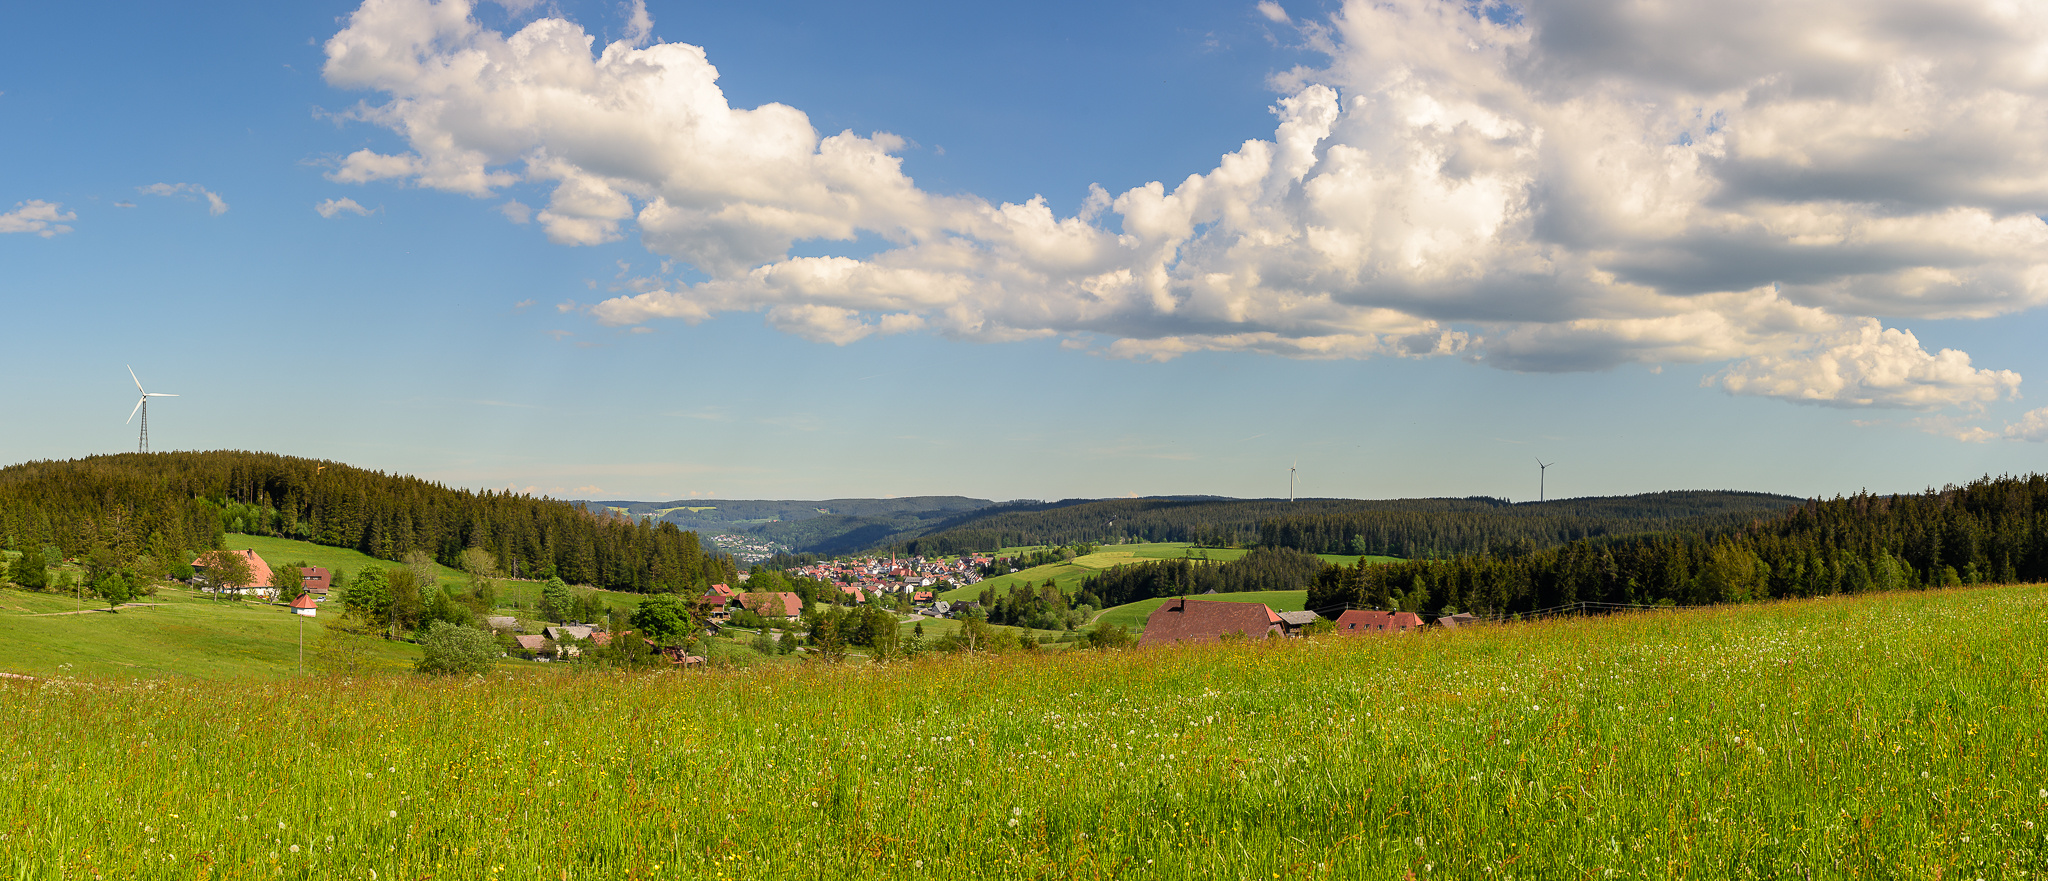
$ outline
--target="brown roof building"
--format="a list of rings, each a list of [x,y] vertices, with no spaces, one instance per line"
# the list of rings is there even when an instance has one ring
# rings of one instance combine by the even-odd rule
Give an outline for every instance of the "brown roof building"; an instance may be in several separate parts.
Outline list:
[[[1176,642],[1197,643],[1215,641],[1228,634],[1237,633],[1249,638],[1262,638],[1279,630],[1283,624],[1280,616],[1263,603],[1238,603],[1177,598],[1166,602],[1150,615],[1139,643],[1140,647]]]
[[[1386,633],[1420,630],[1423,624],[1419,616],[1411,612],[1347,610],[1336,619],[1336,633],[1343,634]]]
[[[738,598],[743,606],[758,615],[766,617],[779,617],[796,618],[802,614],[803,604],[800,596],[790,592],[779,592],[775,593],[742,593]]]
[[[266,561],[252,549],[231,550],[227,552],[242,555],[247,562],[252,581],[243,588],[272,587],[273,571]],[[202,564],[203,557],[194,559],[191,564],[197,572],[204,573],[207,567]]]

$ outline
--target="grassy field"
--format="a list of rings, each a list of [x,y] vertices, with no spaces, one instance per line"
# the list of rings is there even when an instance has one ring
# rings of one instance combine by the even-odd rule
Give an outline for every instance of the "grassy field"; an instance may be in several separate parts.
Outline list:
[[[42,676],[74,675],[98,677],[182,677],[210,680],[292,677],[298,674],[300,623],[282,607],[258,601],[223,602],[172,584],[141,600],[155,606],[76,615],[50,614],[73,611],[81,605],[73,595],[0,589],[0,622],[4,622],[12,651],[0,659],[0,670]],[[229,534],[226,547],[254,549],[272,565],[301,561],[354,574],[366,566],[398,566],[354,551],[277,538]],[[364,661],[372,670],[406,671],[420,656],[418,647],[408,643],[372,640],[364,644]],[[498,583],[499,613],[527,618],[538,603],[539,583],[500,579]],[[332,605],[304,625],[308,666],[317,666],[318,638],[338,613]],[[637,608],[641,595],[600,591],[607,604],[629,610]],[[443,581],[464,586],[469,578],[455,569],[436,566]],[[81,604],[88,609],[101,605],[89,592]],[[531,662],[504,661],[514,668]]]
[[[1109,608],[1094,619],[1091,627],[1122,625],[1135,634],[1142,632],[1147,619],[1154,610],[1177,598],[1152,598]],[[1305,608],[1307,590],[1223,593],[1193,597],[1197,599],[1230,602],[1264,603],[1276,611],[1300,611]]]
[[[0,663],[0,669],[40,676],[62,676],[227,679],[247,677],[275,678],[294,674],[299,660],[300,621],[284,607],[256,601],[230,602],[200,597],[182,589],[166,588],[140,601],[157,605],[125,608],[116,613],[53,614],[73,611],[78,605],[73,597],[0,588],[0,620],[4,620],[10,651]],[[393,671],[407,669],[420,656],[417,646],[372,639],[366,647],[370,667]],[[313,663],[325,621],[318,617],[303,624],[309,665]],[[92,609],[97,601],[88,595],[84,607]]]
[[[48,682],[1,687],[0,861],[12,878],[740,879],[809,878],[1698,878],[2023,878],[2048,869],[2048,605],[2038,587],[1998,587],[1513,625],[1385,639],[1276,640],[1131,652],[939,658],[917,664],[771,667],[728,673],[499,675],[483,681],[363,678],[312,683]]]
[[[1235,561],[1250,551],[1246,549],[1226,548],[1199,548],[1186,543],[1145,543],[1120,545],[1103,545],[1094,553],[1078,557],[1068,562],[1035,567],[944,592],[939,597],[948,600],[975,600],[983,590],[993,588],[1000,596],[1019,584],[1038,585],[1051,578],[1063,590],[1071,592],[1079,589],[1081,583],[1101,570],[1120,565],[1166,559],[1205,559],[1217,562]],[[1356,556],[1323,554],[1320,558],[1339,565],[1350,565],[1362,558]],[[1016,555],[1042,549],[1036,548],[1013,548],[1004,550],[1004,555]],[[1395,561],[1399,558],[1374,556],[1367,558],[1379,562]]]
[[[399,563],[375,558],[352,549],[332,547],[283,538],[229,533],[224,540],[224,547],[235,549],[253,549],[271,566],[301,561],[333,571],[342,571],[352,577],[366,566],[397,567]],[[460,584],[467,581],[468,576],[459,570],[435,563],[435,568],[440,579]]]

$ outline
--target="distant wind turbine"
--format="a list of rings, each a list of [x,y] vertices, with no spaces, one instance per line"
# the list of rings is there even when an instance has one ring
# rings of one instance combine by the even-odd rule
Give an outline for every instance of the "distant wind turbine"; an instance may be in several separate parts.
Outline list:
[[[1295,480],[1298,464],[1298,460],[1290,466],[1290,488],[1289,499],[1291,503],[1295,500]]]
[[[1558,463],[1543,463],[1538,456],[1536,460],[1539,465],[1539,502],[1545,501],[1545,482],[1547,475],[1547,467]]]
[[[152,397],[173,397],[178,395],[167,393],[150,393],[145,390],[132,370],[132,366],[127,366],[140,396],[137,405],[131,412],[128,422],[133,422],[137,414],[141,415],[140,432],[138,446],[138,453],[148,453],[147,401]]]

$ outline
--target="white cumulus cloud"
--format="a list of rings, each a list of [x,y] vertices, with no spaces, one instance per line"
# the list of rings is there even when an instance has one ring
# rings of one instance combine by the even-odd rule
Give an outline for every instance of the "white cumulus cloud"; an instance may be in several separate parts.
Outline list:
[[[365,208],[351,198],[344,197],[339,199],[329,199],[323,200],[314,206],[314,210],[324,218],[332,218],[345,213],[354,214],[358,216],[366,216],[373,212]]]
[[[0,214],[0,234],[13,233],[30,233],[46,238],[73,231],[67,222],[75,220],[75,213],[62,210],[62,204],[40,200],[27,200],[16,204],[14,209]]]
[[[2014,392],[2018,375],[1974,367],[1965,352],[1926,352],[1911,333],[1878,320],[1996,317],[2048,303],[2048,6],[1985,0],[1833,0],[1644,5],[1628,0],[1533,1],[1515,12],[1428,0],[1355,1],[1304,32],[1328,63],[1278,75],[1272,137],[1247,140],[1208,172],[1113,192],[1092,186],[1079,214],[1061,217],[1042,198],[1014,204],[922,190],[904,171],[895,135],[817,132],[804,112],[782,104],[731,107],[703,48],[655,42],[643,3],[626,4],[626,39],[600,46],[580,25],[549,15],[508,34],[481,26],[463,0],[367,0],[326,45],[329,83],[380,95],[350,115],[399,134],[404,151],[351,153],[330,178],[355,184],[387,179],[484,198],[521,182],[550,191],[534,218],[552,242],[587,246],[636,235],[649,250],[699,269],[709,280],[644,286],[586,308],[607,325],[754,311],[787,332],[841,345],[875,334],[921,330],[979,341],[1061,336],[1128,358],[1228,349],[1309,358],[1454,355],[1513,370],[1589,370],[1628,364],[1733,362],[1713,380],[1728,392],[1847,407],[1975,407]],[[789,256],[798,241],[849,241],[866,233],[889,244],[870,258]],[[1288,19],[1276,2],[1255,7],[1275,23]]]
[[[2040,408],[2025,413],[2018,422],[2007,425],[2003,432],[2003,436],[2010,439],[2038,442],[2048,442],[2048,408]]]
[[[217,194],[197,184],[185,183],[161,183],[161,182],[137,188],[138,192],[150,195],[182,197],[188,199],[196,199],[203,198],[207,204],[209,214],[215,216],[221,215],[229,210],[228,204]]]
[[[1930,356],[1909,331],[1883,328],[1875,319],[1866,319],[1861,327],[1828,338],[1824,349],[1794,358],[1767,355],[1745,360],[1706,380],[1733,393],[1761,395],[1792,401],[1846,407],[1900,407],[1926,409],[1957,404],[1983,404],[2016,394],[2021,378],[2011,371],[1972,368],[1968,354],[1947,348]]]

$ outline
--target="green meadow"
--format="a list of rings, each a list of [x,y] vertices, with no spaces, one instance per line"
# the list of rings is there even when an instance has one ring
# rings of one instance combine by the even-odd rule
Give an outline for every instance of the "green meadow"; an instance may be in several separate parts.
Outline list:
[[[1362,638],[1258,641],[1136,651],[938,657],[897,664],[792,664],[743,670],[432,679],[404,676],[224,683],[92,677],[1,685],[0,857],[10,878],[407,879],[1422,878],[2025,878],[2048,870],[2048,606],[2039,587],[2006,587],[1788,602]]]
[[[949,600],[974,600],[984,590],[994,588],[999,595],[1018,585],[1040,585],[1050,578],[1061,589],[1070,593],[1079,589],[1082,582],[1101,571],[1115,566],[1168,559],[1185,559],[1229,562],[1240,558],[1250,551],[1242,548],[1202,548],[1186,543],[1143,543],[1100,546],[1096,552],[1062,563],[1049,564],[1003,575],[941,593],[939,598]],[[1338,565],[1352,565],[1361,558],[1357,556],[1322,554],[1317,557]],[[1006,548],[1002,555],[1019,555],[1044,548]],[[1377,562],[1392,562],[1399,558],[1374,556],[1366,558]]]
[[[292,675],[298,668],[302,621],[283,606],[255,600],[225,601],[170,587],[113,613],[88,594],[83,601],[84,613],[75,613],[80,601],[68,595],[0,589],[0,616],[11,648],[0,669],[39,676],[76,676],[96,679],[177,677],[202,679],[271,678]],[[391,671],[408,670],[420,651],[409,643],[369,640],[362,644],[369,668]],[[313,668],[324,620],[320,617],[302,622],[308,668]]]
[[[332,547],[284,538],[231,533],[223,539],[223,546],[232,549],[253,549],[270,565],[275,566],[288,563],[301,562],[353,575],[367,566],[398,567],[400,563],[375,558],[352,549]],[[468,576],[459,570],[435,563],[434,567],[439,578],[459,584],[466,582]]]
[[[1141,633],[1149,616],[1161,606],[1179,598],[1151,598],[1106,609],[1091,622],[1091,627],[1121,625],[1134,634]],[[1302,611],[1305,607],[1307,590],[1222,593],[1192,597],[1199,600],[1253,603],[1263,603],[1277,611]]]

